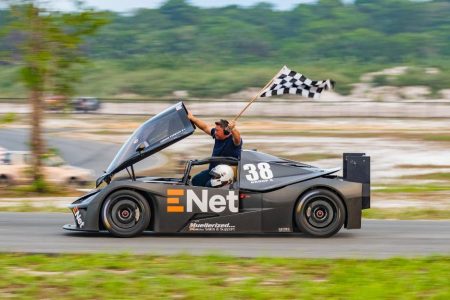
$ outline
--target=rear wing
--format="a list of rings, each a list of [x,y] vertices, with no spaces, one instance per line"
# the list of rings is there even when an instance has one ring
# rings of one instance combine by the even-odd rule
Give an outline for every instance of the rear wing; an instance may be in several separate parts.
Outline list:
[[[370,156],[368,156],[364,153],[343,153],[343,179],[347,181],[362,183],[362,209],[370,208]]]

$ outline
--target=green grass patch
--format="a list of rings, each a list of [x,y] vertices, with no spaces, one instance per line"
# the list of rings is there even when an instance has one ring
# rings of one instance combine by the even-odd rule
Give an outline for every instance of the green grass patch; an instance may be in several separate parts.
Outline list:
[[[370,208],[372,209],[363,210],[363,217],[370,219],[385,219],[408,220],[450,220],[450,210],[443,210],[427,208],[410,208],[390,209]]]
[[[405,179],[409,179],[428,180],[450,180],[450,173],[446,172],[434,172],[436,173],[431,173],[415,175],[410,175],[404,176],[401,178]]]
[[[446,191],[450,191],[450,185],[441,184],[417,184],[413,185],[389,185],[381,187],[377,187],[377,192],[388,193],[421,193],[425,192]]]
[[[424,136],[424,140],[429,141],[435,141],[446,142],[450,141],[450,135],[436,134],[429,134],[431,135],[426,135]]]
[[[407,169],[445,169],[449,168],[450,170],[450,165],[442,165],[424,164],[422,165],[406,164],[395,165],[396,168]]]
[[[39,186],[37,187],[34,185],[25,185],[11,186],[4,188],[0,188],[0,194],[2,198],[16,198],[39,197],[74,197],[79,196],[84,193],[76,190],[76,189],[65,186],[58,186],[46,183],[45,189],[41,190]],[[85,185],[88,186],[93,186],[91,185]]]
[[[18,118],[16,114],[11,112],[3,115],[0,115],[0,125],[8,124],[13,123],[18,120]]]
[[[68,208],[52,206],[53,205],[47,205],[39,206],[33,205],[32,201],[23,201],[23,202],[16,204],[18,205],[4,206],[0,206],[0,212],[59,212],[66,213],[70,212]]]
[[[302,298],[333,299],[396,299],[400,296],[405,299],[420,298],[447,299],[450,295],[449,281],[450,257],[442,256],[419,258],[395,258],[382,260],[332,259],[248,258],[236,258],[215,255],[203,256],[141,256],[124,254],[114,255],[106,254],[84,255],[42,255],[0,254],[0,297],[39,299],[135,299],[140,297],[155,299],[294,299]]]

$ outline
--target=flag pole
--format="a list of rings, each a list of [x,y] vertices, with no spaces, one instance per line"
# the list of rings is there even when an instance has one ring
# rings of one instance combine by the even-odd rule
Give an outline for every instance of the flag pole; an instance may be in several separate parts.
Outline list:
[[[263,91],[275,80],[275,78],[279,76],[279,75],[283,70],[286,66],[285,66],[266,84],[251,100],[241,111],[233,120],[234,121],[236,121],[245,111],[253,102],[257,100]]]

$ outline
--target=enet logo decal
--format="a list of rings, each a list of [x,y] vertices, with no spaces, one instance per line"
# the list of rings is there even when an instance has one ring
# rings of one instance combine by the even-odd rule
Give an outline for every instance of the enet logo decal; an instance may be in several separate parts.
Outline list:
[[[184,206],[178,205],[172,205],[175,204],[179,204],[180,202],[179,196],[183,196],[184,194],[184,190],[182,189],[168,189],[167,192],[167,212],[184,212]],[[178,196],[176,197],[173,196]]]
[[[75,206],[72,210],[74,214],[76,220],[80,228],[83,228],[84,224],[84,221],[82,220],[81,213],[80,213],[78,208],[76,207]]]
[[[178,213],[199,211],[205,213],[209,212],[220,213],[226,211],[234,213],[238,213],[238,195],[233,191],[229,191],[227,196],[217,194],[210,196],[208,195],[209,189],[201,190],[201,198],[191,189],[182,190],[184,189],[167,189],[167,212],[172,213]],[[180,196],[186,196],[186,207],[180,204]]]

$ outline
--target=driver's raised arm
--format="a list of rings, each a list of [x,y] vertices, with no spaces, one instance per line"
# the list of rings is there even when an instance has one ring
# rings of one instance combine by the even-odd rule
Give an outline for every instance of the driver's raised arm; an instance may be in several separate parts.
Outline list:
[[[211,130],[212,128],[205,123],[205,122],[194,116],[193,115],[189,110],[188,113],[188,118],[199,128],[206,133],[206,134],[211,135]]]

